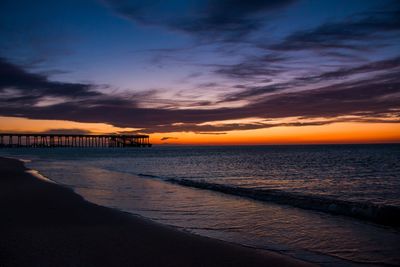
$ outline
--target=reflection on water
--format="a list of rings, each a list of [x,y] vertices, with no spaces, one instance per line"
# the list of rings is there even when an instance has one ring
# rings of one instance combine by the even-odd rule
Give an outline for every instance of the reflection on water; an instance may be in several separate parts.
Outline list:
[[[186,187],[166,182],[163,178],[183,179],[258,189],[276,189],[292,194],[300,193],[312,196],[335,198],[339,200],[374,203],[378,205],[392,205],[400,207],[400,146],[396,145],[371,146],[251,147],[161,148],[141,150],[81,150],[77,149],[23,150],[2,151],[6,154],[34,160],[28,165],[59,183],[69,185],[89,200],[99,204],[124,210],[199,234],[247,245],[275,250],[291,255],[321,263],[325,266],[349,265],[350,261],[375,265],[390,264],[400,264],[400,233],[397,229],[375,225],[354,219],[280,205],[255,201],[241,197]]]
[[[110,171],[76,162],[56,162],[44,172],[51,177],[56,177],[57,181],[71,186],[88,200],[98,204],[113,207],[146,217],[167,224],[182,228],[198,234],[247,245],[275,250],[304,259],[323,263],[327,266],[341,264],[348,265],[335,257],[359,262],[372,263],[400,263],[400,257],[396,254],[400,249],[400,236],[397,231],[349,219],[316,212],[312,212],[286,206],[264,203],[202,190],[183,187],[155,179],[148,179],[129,174]],[[60,170],[66,171],[61,174]],[[40,168],[39,164],[35,166]]]

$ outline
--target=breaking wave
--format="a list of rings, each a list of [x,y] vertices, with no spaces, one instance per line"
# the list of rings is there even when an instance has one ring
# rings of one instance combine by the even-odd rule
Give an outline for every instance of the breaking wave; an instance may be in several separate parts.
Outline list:
[[[342,215],[373,222],[384,225],[400,227],[400,207],[370,203],[355,202],[325,197],[295,193],[291,193],[274,189],[263,189],[245,188],[232,186],[185,179],[168,178],[164,180],[166,181],[183,186],[214,191],[261,201],[272,202],[280,204],[288,205],[300,208],[319,211],[337,215]],[[154,175],[145,175],[141,174],[145,177],[160,178]]]

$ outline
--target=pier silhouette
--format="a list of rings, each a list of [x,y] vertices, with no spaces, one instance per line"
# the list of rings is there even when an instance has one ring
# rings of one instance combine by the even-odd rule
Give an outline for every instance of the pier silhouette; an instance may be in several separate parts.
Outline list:
[[[151,147],[152,145],[149,141],[149,135],[94,135],[72,134],[46,134],[38,133],[40,134],[20,133],[0,133],[0,147],[6,148],[17,147],[29,147],[33,148],[40,147],[113,147]]]

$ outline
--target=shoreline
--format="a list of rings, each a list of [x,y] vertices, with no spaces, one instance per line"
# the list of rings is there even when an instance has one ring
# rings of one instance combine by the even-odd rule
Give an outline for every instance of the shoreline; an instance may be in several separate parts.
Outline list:
[[[314,266],[313,264],[299,260],[271,251],[255,249],[185,232],[124,212],[90,203],[70,189],[40,179],[32,175],[20,160],[0,157],[0,204],[2,212],[0,223],[0,265],[5,267],[10,266]]]

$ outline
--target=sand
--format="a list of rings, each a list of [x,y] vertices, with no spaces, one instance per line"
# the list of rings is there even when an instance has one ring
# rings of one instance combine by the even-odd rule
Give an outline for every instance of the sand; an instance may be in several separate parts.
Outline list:
[[[89,203],[70,189],[38,179],[27,172],[22,162],[12,159],[0,158],[0,267],[37,266],[43,267],[50,266],[54,267],[71,266],[77,267],[126,266],[313,266],[309,263],[303,262],[277,253],[249,248],[180,231],[176,229],[153,222],[131,214]]]

